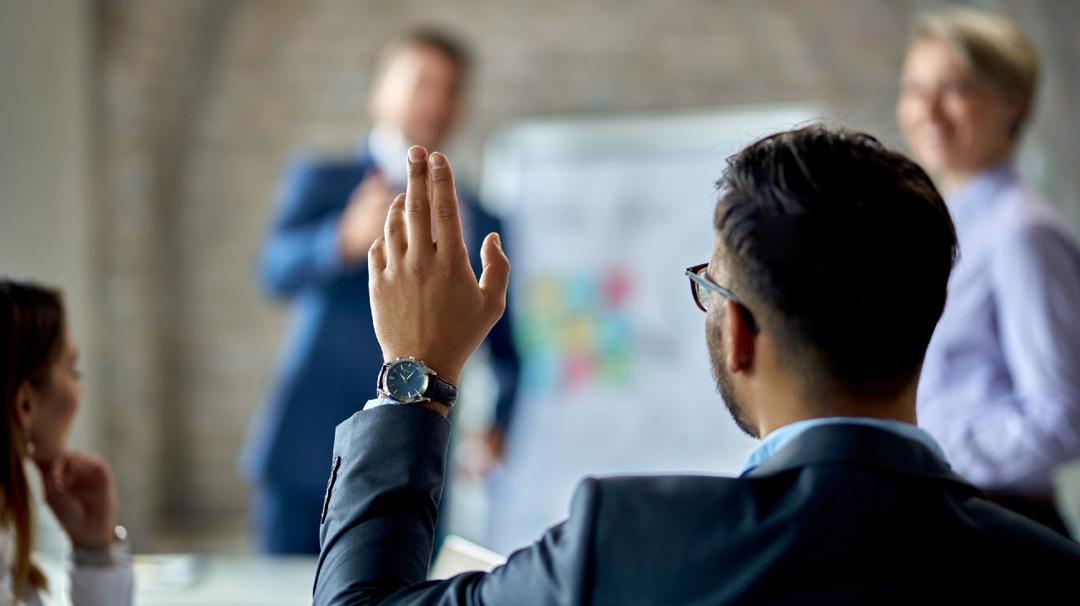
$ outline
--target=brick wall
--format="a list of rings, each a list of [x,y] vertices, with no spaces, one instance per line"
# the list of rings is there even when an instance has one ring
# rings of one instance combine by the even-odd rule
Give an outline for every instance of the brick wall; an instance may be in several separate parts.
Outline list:
[[[897,76],[912,14],[940,3],[887,0],[765,1],[648,0],[560,1],[319,1],[315,2],[192,0],[186,2],[99,0],[92,15],[95,52],[94,167],[96,186],[94,233],[100,341],[96,351],[101,397],[109,411],[109,453],[117,463],[126,518],[141,534],[143,547],[162,547],[161,532],[205,525],[207,519],[240,529],[247,493],[235,470],[236,454],[273,362],[286,313],[259,296],[252,282],[252,267],[282,167],[292,153],[347,151],[366,129],[365,102],[373,55],[388,35],[414,24],[443,24],[472,39],[481,66],[474,81],[472,114],[456,144],[454,161],[475,179],[485,136],[520,117],[553,114],[698,109],[734,104],[812,100],[826,104],[834,118],[900,143],[892,115]],[[1080,2],[1017,0],[979,3],[1018,18],[1045,56],[1045,80],[1026,158],[1041,187],[1080,226],[1080,129],[1071,112],[1080,105],[1080,36]]]

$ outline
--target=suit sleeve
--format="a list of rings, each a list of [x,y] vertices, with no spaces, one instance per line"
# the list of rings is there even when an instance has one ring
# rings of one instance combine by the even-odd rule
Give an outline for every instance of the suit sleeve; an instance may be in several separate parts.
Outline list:
[[[569,520],[549,530],[536,544],[513,553],[505,564],[488,573],[469,572],[441,581],[426,581],[438,502],[441,496],[450,424],[437,414],[422,408],[386,405],[357,413],[337,429],[333,463],[321,531],[321,550],[314,588],[314,605],[321,606],[348,604],[431,604],[456,605],[577,604],[589,592],[588,568],[596,495],[595,481],[586,481],[576,493]]]
[[[337,245],[337,226],[344,208],[343,202],[324,190],[323,172],[319,164],[308,161],[302,161],[294,164],[287,173],[280,190],[278,208],[258,259],[258,277],[263,288],[272,296],[282,299],[290,298],[305,288],[325,281],[344,270]]]
[[[956,435],[961,443],[952,445],[950,452],[957,453],[956,468],[984,487],[1024,487],[1034,479],[1046,479],[1057,465],[1080,455],[1080,324],[1075,307],[1080,298],[1080,252],[1064,231],[1047,224],[1024,225],[998,243],[991,261],[995,305],[1003,358],[1008,368],[1012,386],[994,405],[977,408],[978,414],[963,420],[963,432]]]

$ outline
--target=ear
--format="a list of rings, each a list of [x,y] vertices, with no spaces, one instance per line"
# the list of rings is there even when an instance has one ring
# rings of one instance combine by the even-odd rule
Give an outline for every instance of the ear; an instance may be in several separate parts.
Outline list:
[[[1031,99],[1026,97],[1018,97],[1011,100],[1009,109],[1010,117],[1010,129],[1009,134],[1012,139],[1016,139],[1022,124],[1029,114]]]
[[[756,336],[752,330],[741,308],[733,301],[725,300],[724,333],[727,356],[726,362],[728,373],[733,374],[753,370],[756,340]]]
[[[20,425],[24,430],[30,427],[38,409],[38,391],[27,381],[23,381],[16,391],[16,416]]]

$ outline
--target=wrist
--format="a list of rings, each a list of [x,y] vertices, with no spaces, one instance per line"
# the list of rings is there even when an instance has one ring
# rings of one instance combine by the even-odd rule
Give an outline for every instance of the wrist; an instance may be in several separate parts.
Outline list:
[[[75,565],[82,567],[110,567],[121,561],[127,554],[127,531],[123,526],[117,525],[109,534],[109,539],[97,544],[87,544],[75,545],[72,554]]]
[[[457,397],[457,385],[439,372],[425,361],[414,356],[396,356],[383,364],[379,372],[376,389],[381,397],[402,404],[413,405],[434,404],[433,411],[444,415],[455,404]]]
[[[84,550],[91,551],[106,550],[116,541],[115,530],[115,525],[109,525],[108,530],[87,534],[80,537],[72,537],[72,544],[74,548]]]

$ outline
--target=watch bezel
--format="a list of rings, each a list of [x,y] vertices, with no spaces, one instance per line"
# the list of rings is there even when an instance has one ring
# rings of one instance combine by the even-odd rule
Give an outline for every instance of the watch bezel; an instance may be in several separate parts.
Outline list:
[[[431,378],[435,373],[421,360],[411,356],[407,357],[399,357],[384,365],[380,375],[379,388],[380,394],[400,404],[413,404],[427,402],[431,399],[424,396],[427,392],[431,385]],[[390,392],[389,379],[389,374],[395,368],[404,364],[413,364],[418,365],[423,375],[422,385],[417,396],[409,398],[402,398]]]

